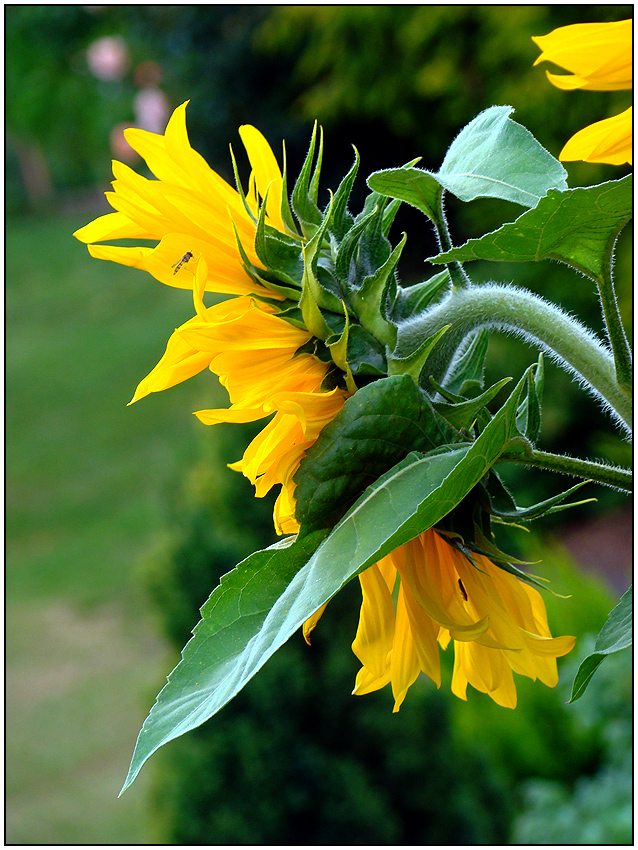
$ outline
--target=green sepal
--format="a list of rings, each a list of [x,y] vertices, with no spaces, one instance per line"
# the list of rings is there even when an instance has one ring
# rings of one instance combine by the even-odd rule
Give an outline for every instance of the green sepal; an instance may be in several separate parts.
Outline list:
[[[299,243],[265,223],[267,202],[270,187],[268,187],[260,209],[256,227],[255,240],[255,252],[269,273],[284,284],[294,288],[298,287],[300,292],[303,273],[303,261]]]
[[[507,495],[506,499],[503,498],[504,486],[493,469],[491,473],[498,483],[490,478],[484,488],[488,498],[488,505],[487,509],[494,516],[507,522],[529,521],[573,507],[579,506],[596,500],[592,498],[566,504],[560,504],[589,481],[583,481],[556,495],[526,508],[518,507],[509,493],[505,491]]]
[[[304,288],[299,303],[305,327],[316,337],[322,340],[327,340],[332,334],[331,330],[326,321],[311,292],[309,287],[304,284]]]
[[[451,325],[446,325],[430,337],[424,340],[416,350],[406,357],[396,357],[391,354],[387,355],[388,367],[388,374],[393,375],[406,374],[410,375],[417,384],[420,382],[423,370],[427,360],[433,349],[442,337],[449,329]]]
[[[376,210],[372,210],[365,216],[358,216],[356,221],[344,236],[338,248],[335,263],[335,272],[338,279],[341,282],[349,289],[351,282],[354,278],[350,269],[351,263],[359,238],[366,227],[373,217]]]
[[[359,240],[356,258],[355,285],[359,285],[358,281],[373,273],[385,263],[392,252],[392,247],[389,241],[385,236],[383,230],[383,218],[384,212],[389,202],[389,198],[381,196],[376,193],[371,193],[365,200],[362,212],[355,220],[356,222],[372,213],[371,217]]]
[[[397,199],[393,199],[387,205],[383,212],[382,227],[383,235],[387,238],[395,218],[401,206],[401,201]]]
[[[594,648],[594,652],[585,658],[581,664],[574,679],[569,703],[573,702],[581,697],[595,672],[605,658],[611,654],[630,647],[633,641],[633,591],[631,586],[612,611],[597,637]]]
[[[235,234],[236,242],[242,263],[243,267],[251,279],[255,282],[292,301],[299,301],[299,289],[281,284],[275,276],[271,274],[268,270],[259,268],[252,263],[246,253],[241,242],[236,228],[233,221],[231,223]],[[270,299],[263,299],[267,301]]]
[[[435,402],[434,407],[457,429],[467,431],[475,420],[479,411],[496,396],[501,389],[513,379],[510,377],[506,377],[497,382],[476,398],[451,402]],[[439,386],[430,376],[429,383],[442,393],[445,389]]]
[[[303,248],[304,265],[302,294],[299,303],[307,329],[315,336],[324,341],[333,334],[323,315],[320,308],[335,312],[341,312],[341,302],[333,293],[321,286],[315,272],[318,254],[325,231],[326,232],[330,214],[331,199],[330,204],[322,223],[313,236]]]
[[[387,377],[387,362],[385,354],[385,347],[374,337],[358,324],[351,323],[348,338],[348,348],[347,359],[354,376],[362,375],[381,377]]]
[[[339,369],[344,373],[347,391],[352,394],[356,393],[357,389],[347,358],[349,330],[350,326],[348,313],[346,305],[342,302],[345,319],[344,329],[339,337],[332,336],[326,340],[326,344],[330,351],[332,359]]]
[[[235,180],[236,187],[246,211],[252,220],[256,223],[256,218],[248,203],[242,186],[232,145],[229,145],[232,164]]]
[[[518,408],[516,424],[519,433],[524,436],[532,443],[538,439],[541,427],[541,401],[544,382],[544,360],[541,352],[534,376],[530,374],[528,378],[526,395]]]
[[[358,170],[360,163],[360,158],[357,149],[353,146],[355,157],[355,161],[353,165],[341,182],[334,195],[331,221],[328,227],[338,241],[342,239],[353,223],[354,219],[347,209],[347,205]]]
[[[292,213],[288,196],[287,158],[286,153],[285,141],[282,142],[283,152],[282,192],[281,195],[281,214],[282,220],[290,236],[297,240],[301,240]]]
[[[295,352],[294,357],[304,354],[309,354],[317,358],[322,362],[332,364],[333,362],[330,352],[324,342],[314,337],[312,337],[308,342],[298,348]]]
[[[315,179],[311,175],[315,153],[317,130],[317,123],[315,122],[308,152],[300,173],[292,192],[291,200],[292,208],[302,228],[303,236],[307,239],[312,238],[322,223],[322,213],[310,196],[311,179]]]
[[[407,239],[407,234],[404,233],[400,243],[396,246],[384,264],[372,274],[365,277],[360,287],[350,292],[350,298],[351,304],[362,326],[382,343],[392,348],[396,345],[396,327],[385,318],[387,314],[386,307],[392,287],[396,287],[395,271]]]
[[[515,559],[503,552],[491,543],[479,532],[477,533],[478,542],[468,547],[473,551],[484,556],[489,558],[495,566],[525,582],[545,591],[549,590],[553,595],[559,598],[568,598],[548,587],[548,579],[528,573],[518,568],[515,564],[528,564],[531,562],[525,562]]]
[[[448,391],[464,396],[475,389],[482,390],[484,383],[484,370],[489,341],[489,336],[486,330],[482,329],[468,339],[455,357],[453,362],[445,377],[445,386]]]
[[[313,172],[308,191],[308,196],[310,201],[313,205],[318,206],[319,183],[323,156],[323,127],[319,127],[319,145],[315,167]]]
[[[296,304],[292,304],[284,309],[277,312],[277,317],[284,320],[295,327],[303,330],[307,330],[300,307]]]
[[[451,283],[448,270],[444,269],[427,280],[405,288],[398,285],[395,297],[390,309],[389,318],[396,324],[411,318],[422,312],[441,294],[448,288]]]

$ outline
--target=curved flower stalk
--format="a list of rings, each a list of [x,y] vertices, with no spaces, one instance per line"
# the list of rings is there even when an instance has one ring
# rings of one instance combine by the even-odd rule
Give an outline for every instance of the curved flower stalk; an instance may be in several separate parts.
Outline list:
[[[496,566],[485,556],[474,554],[472,563],[431,528],[395,551],[360,575],[363,601],[353,650],[362,663],[353,694],[365,694],[390,684],[395,701],[394,712],[398,711],[410,687],[422,671],[440,688],[441,680],[439,645],[444,649],[453,641],[455,657],[451,692],[465,700],[467,684],[487,694],[502,707],[515,708],[517,699],[513,671],[554,688],[558,681],[556,658],[572,650],[576,638],[568,636],[552,638],[547,622],[544,603],[537,590]],[[395,602],[392,594],[398,580],[399,587]]]
[[[545,36],[532,38],[542,51],[534,64],[549,61],[570,71],[572,75],[558,75],[546,72],[550,82],[557,87],[566,90],[582,89],[604,91],[632,89],[632,20],[615,22],[575,24],[559,28]],[[617,115],[592,124],[575,134],[566,144],[558,158],[563,161],[583,160],[588,162],[620,165],[632,162],[632,107]]]

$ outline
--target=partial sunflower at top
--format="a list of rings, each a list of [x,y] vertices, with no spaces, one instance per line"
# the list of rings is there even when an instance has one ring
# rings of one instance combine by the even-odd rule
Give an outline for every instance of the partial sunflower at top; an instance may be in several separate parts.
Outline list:
[[[534,64],[549,61],[571,72],[571,75],[559,75],[546,72],[551,84],[565,90],[581,89],[603,91],[632,89],[632,20],[616,22],[576,24],[558,28],[547,35],[532,38],[542,52]],[[558,158],[563,161],[583,160],[588,162],[620,165],[632,162],[632,107],[620,114],[588,126],[574,135],[566,144]]]

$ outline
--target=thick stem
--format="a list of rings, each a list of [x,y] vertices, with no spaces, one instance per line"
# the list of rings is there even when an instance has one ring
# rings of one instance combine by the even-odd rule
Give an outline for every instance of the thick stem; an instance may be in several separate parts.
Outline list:
[[[546,351],[567,371],[573,374],[616,415],[627,431],[631,432],[631,404],[629,398],[617,385],[613,358],[609,350],[585,327],[557,307],[528,291],[495,283],[463,289],[453,288],[445,300],[425,313],[410,320],[400,327],[396,355],[403,357],[447,324],[451,326],[430,357],[431,373],[441,384],[464,338],[481,328],[491,328],[516,335]]]
[[[537,450],[528,443],[526,446],[507,449],[500,455],[499,461],[507,461],[541,468],[580,478],[589,479],[598,483],[631,493],[632,489],[632,472],[623,468],[610,466],[600,463],[567,456],[563,456]]]

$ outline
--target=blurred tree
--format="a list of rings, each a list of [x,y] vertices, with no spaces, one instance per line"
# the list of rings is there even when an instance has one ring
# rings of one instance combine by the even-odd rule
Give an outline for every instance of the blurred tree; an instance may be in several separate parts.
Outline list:
[[[87,47],[99,36],[111,31],[83,6],[12,5],[6,7],[5,54],[6,118],[9,151],[19,160],[22,185],[26,191],[21,195],[17,184],[8,199],[10,210],[38,206],[51,199],[46,184],[50,179],[53,189],[72,189],[104,182],[109,174],[109,134],[115,123],[132,120],[127,80],[100,80],[90,73],[86,56]]]

